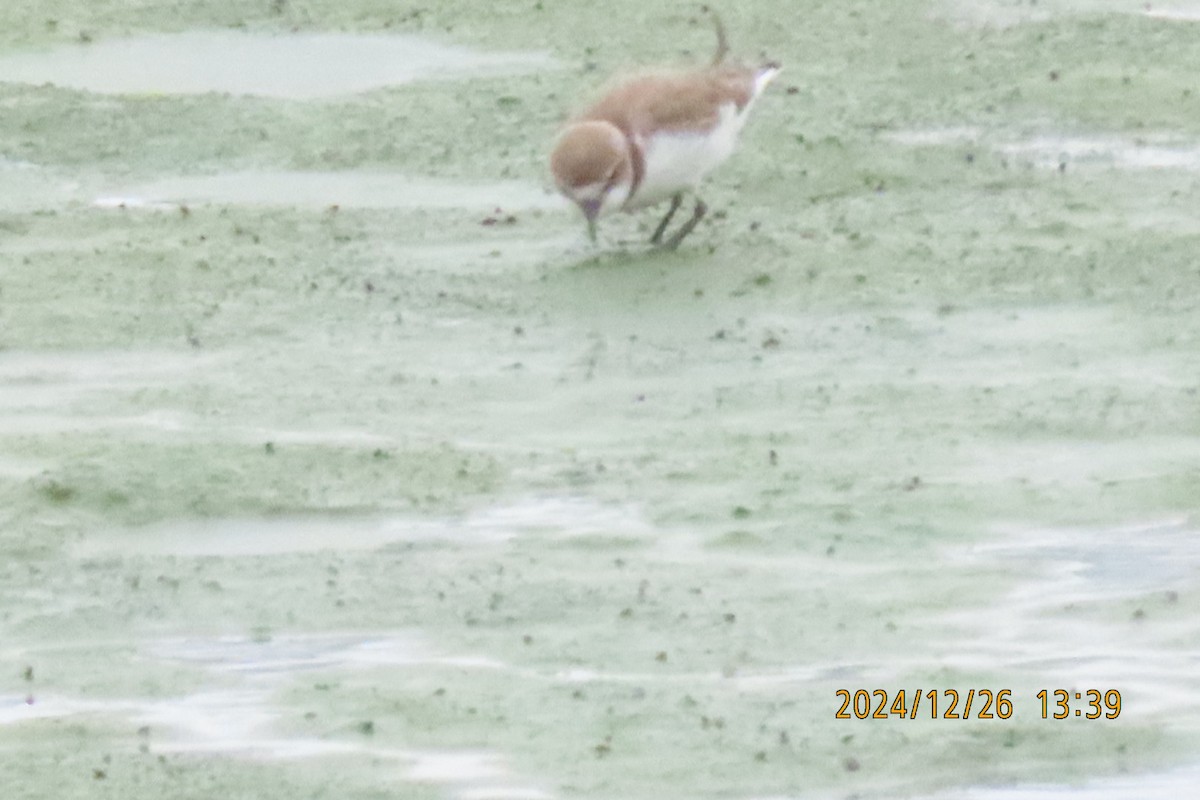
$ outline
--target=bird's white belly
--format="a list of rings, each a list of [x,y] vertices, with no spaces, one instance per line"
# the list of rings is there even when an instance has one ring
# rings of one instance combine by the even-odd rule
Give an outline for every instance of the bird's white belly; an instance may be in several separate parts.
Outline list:
[[[729,157],[733,152],[739,132],[745,120],[745,113],[739,114],[735,106],[731,103],[722,107],[717,125],[708,132],[661,132],[647,138],[642,142],[645,165],[642,181],[637,190],[625,205],[626,210],[633,210],[658,203],[680,192],[694,188],[705,175]]]

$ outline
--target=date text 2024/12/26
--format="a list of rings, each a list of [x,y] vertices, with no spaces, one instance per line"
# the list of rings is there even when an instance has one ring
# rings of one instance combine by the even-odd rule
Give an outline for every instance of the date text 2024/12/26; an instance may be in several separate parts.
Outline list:
[[[953,689],[908,691],[903,689],[892,692],[882,689],[853,691],[839,688],[834,695],[842,702],[835,714],[836,719],[910,719],[926,715],[931,719],[971,719],[1010,719],[1014,713],[1012,690],[971,689],[963,691]],[[1061,720],[1075,717],[1092,720],[1117,718],[1121,711],[1121,694],[1117,689],[1076,691],[1042,689],[1035,695],[1040,704],[1040,718]]]

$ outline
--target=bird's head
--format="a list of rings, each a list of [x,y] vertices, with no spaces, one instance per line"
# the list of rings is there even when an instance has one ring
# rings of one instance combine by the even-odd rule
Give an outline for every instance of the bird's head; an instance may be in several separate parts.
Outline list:
[[[558,138],[551,155],[550,164],[555,182],[560,192],[580,207],[587,221],[590,235],[595,239],[595,224],[598,217],[619,207],[627,198],[632,187],[633,167],[628,142],[616,125],[601,121],[583,121],[569,125]]]

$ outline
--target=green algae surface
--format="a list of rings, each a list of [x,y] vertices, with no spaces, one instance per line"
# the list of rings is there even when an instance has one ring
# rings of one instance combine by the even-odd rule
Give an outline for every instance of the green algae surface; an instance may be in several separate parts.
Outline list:
[[[414,797],[418,798],[807,797],[1041,797],[1037,785],[1092,799],[1117,784],[1142,797],[1178,796],[1191,785],[1200,719],[1200,538],[1200,291],[1198,22],[1113,2],[744,3],[722,9],[736,52],[782,61],[785,70],[756,108],[738,153],[704,187],[713,213],[676,254],[646,249],[653,215],[605,220],[595,247],[575,214],[550,194],[543,160],[557,124],[613,71],[707,58],[712,31],[689,3],[449,2],[426,8],[381,2],[13,3],[0,8],[0,782],[7,797]],[[213,91],[109,93],[4,78],[5,56],[47,59],[101,42],[214,31],[251,42],[299,36],[404,36],[481,53],[538,54],[535,60],[303,100]],[[916,692],[1012,691],[1008,719],[908,717]],[[1120,690],[1119,718],[1043,720],[1039,690]],[[839,689],[907,695],[884,719],[838,719]]]

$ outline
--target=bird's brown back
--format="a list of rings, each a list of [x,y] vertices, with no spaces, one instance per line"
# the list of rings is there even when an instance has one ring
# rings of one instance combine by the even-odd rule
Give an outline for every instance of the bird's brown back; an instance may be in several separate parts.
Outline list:
[[[610,122],[630,136],[644,135],[648,130],[691,131],[704,131],[717,124],[721,106],[732,103],[740,110],[753,98],[756,71],[752,68],[723,64],[689,72],[647,74],[629,79],[613,88],[595,104],[578,116],[576,120],[602,120]]]

